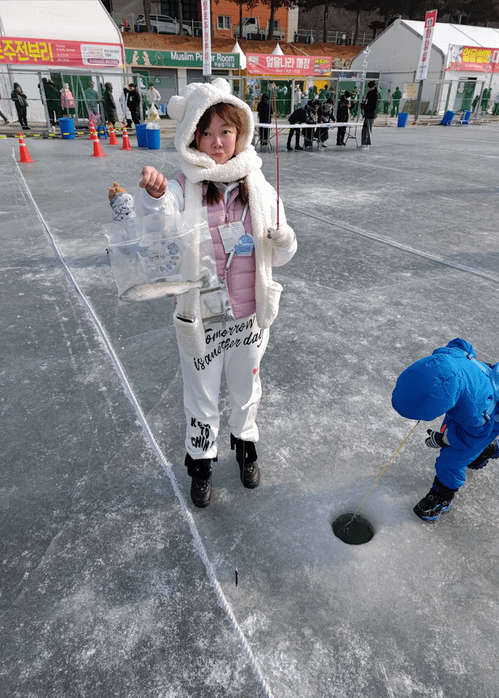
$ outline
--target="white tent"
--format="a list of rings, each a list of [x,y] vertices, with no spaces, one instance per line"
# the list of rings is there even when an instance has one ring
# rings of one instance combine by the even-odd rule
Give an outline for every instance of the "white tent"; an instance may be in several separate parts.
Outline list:
[[[484,27],[439,23],[437,22],[434,29],[432,46],[428,71],[423,93],[423,99],[432,99],[435,92],[435,84],[444,82],[455,83],[457,93],[460,84],[472,82],[481,87],[492,88],[493,98],[499,89],[499,74],[488,71],[464,70],[449,70],[450,47],[469,47],[499,49],[499,29]],[[374,40],[370,46],[368,65],[368,71],[379,72],[379,83],[381,88],[392,89],[398,87],[403,91],[403,86],[414,82],[423,40],[424,22],[398,19]],[[352,60],[351,69],[362,70],[363,54],[359,54]]]
[[[59,73],[65,76],[82,75],[91,76],[97,84],[107,81],[112,82],[116,98],[122,93],[124,66],[123,43],[121,33],[100,0],[1,0],[0,5],[0,87],[3,99],[9,97],[14,82],[20,83],[29,100],[29,120],[34,121],[45,121],[45,113],[38,86],[41,77]]]

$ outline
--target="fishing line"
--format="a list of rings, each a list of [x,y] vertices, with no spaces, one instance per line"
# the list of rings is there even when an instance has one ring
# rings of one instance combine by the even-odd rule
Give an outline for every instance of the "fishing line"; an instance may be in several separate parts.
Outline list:
[[[348,544],[355,545],[360,545],[368,542],[374,537],[374,529],[367,519],[357,514],[367,498],[383,475],[390,464],[415,430],[420,422],[420,420],[418,420],[392,456],[377,478],[357,508],[354,513],[348,513],[341,515],[334,520],[332,524],[333,532],[339,539]]]
[[[381,478],[390,464],[396,456],[420,423],[419,419],[412,428],[409,433],[401,443],[395,452],[381,472],[355,511],[352,516],[352,520],[356,515],[367,498],[377,483]]]
[[[144,413],[127,378],[126,373],[120,361],[104,328],[99,320],[95,311],[81,289],[65,261],[52,233],[41,212],[31,192],[15,157],[15,153],[13,148],[13,158],[22,182],[55,252],[61,263],[67,277],[77,293],[88,312],[99,337],[110,357],[127,396],[133,407],[150,444],[171,484],[191,533],[197,551],[204,564],[208,576],[220,604],[224,610],[255,674],[267,698],[273,698],[270,687],[264,677],[254,654],[241,628],[216,576],[215,570],[208,556],[195,522],[188,508],[184,497],[172,468],[166,459],[150,428]]]

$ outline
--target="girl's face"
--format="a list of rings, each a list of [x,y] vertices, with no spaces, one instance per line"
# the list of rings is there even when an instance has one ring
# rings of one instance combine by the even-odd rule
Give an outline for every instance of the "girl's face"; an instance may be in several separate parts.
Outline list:
[[[237,135],[237,130],[235,126],[230,125],[224,120],[216,114],[215,114],[207,128],[201,134],[199,140],[198,150],[207,154],[218,164],[224,164],[233,157],[235,150]]]

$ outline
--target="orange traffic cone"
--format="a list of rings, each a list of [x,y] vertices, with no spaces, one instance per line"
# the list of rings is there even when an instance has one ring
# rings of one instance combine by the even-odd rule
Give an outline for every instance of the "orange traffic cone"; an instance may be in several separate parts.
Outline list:
[[[21,133],[19,132],[18,136],[19,140],[20,152],[20,158],[19,162],[25,162],[29,163],[31,162],[35,162],[30,156],[29,152]]]
[[[107,156],[103,153],[98,136],[96,131],[94,131],[93,134],[93,145],[94,143],[93,156],[96,157],[103,157]]]
[[[110,124],[109,143],[109,145],[119,145],[116,137],[114,129],[112,124]]]
[[[124,126],[123,131],[123,141],[122,150],[133,150],[130,145],[127,129]]]

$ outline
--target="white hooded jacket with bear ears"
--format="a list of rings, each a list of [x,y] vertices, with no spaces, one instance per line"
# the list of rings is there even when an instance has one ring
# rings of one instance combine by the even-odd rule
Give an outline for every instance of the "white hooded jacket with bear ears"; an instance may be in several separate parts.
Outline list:
[[[275,190],[266,180],[261,171],[262,162],[251,143],[253,138],[254,125],[252,113],[248,106],[238,98],[231,94],[229,83],[221,77],[210,83],[194,83],[185,87],[179,95],[171,98],[168,105],[168,115],[178,121],[174,143],[179,155],[179,165],[186,178],[184,209],[202,207],[202,181],[231,182],[244,178],[248,192],[252,221],[256,269],[255,289],[257,322],[260,328],[269,328],[277,316],[282,285],[272,280],[272,266],[279,266],[289,262],[296,250],[296,238],[291,228],[287,225],[283,208],[280,201],[279,214],[279,232],[289,234],[290,244],[284,248],[276,248],[267,234],[268,229],[277,228],[277,198]],[[240,110],[245,130],[237,140],[234,158],[223,164],[217,164],[207,154],[190,147],[200,118],[210,106],[222,102],[234,105]],[[168,210],[174,204],[173,197],[168,191],[159,199],[153,199],[143,190],[141,203],[146,213]]]

